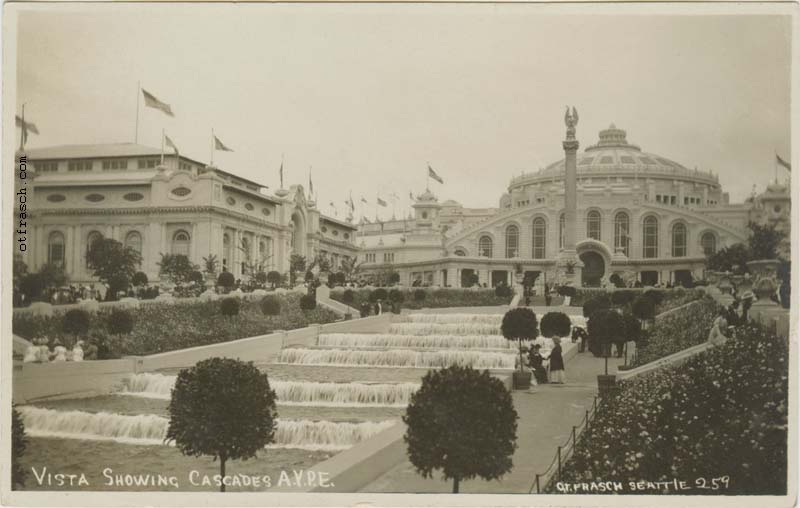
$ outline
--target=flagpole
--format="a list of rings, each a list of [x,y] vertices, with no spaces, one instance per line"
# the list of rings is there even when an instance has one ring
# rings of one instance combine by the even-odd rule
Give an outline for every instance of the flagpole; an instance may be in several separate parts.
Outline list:
[[[140,81],[137,81],[137,89],[136,96],[137,100],[136,107],[136,111],[135,134],[135,143],[139,144],[138,143],[138,138],[139,116],[139,97],[141,88]]]
[[[20,140],[20,151],[24,153],[24,147],[27,129],[26,128],[24,109],[25,109],[25,103],[23,103],[21,110],[21,117],[22,123],[21,121]]]
[[[212,134],[211,149],[210,164],[213,168],[213,160],[215,148],[215,139],[213,126],[211,130]]]
[[[163,127],[162,130],[161,151],[160,165],[163,166],[164,164],[164,160],[165,140],[165,130]]]
[[[430,164],[428,161],[428,165],[426,173],[426,190],[429,191],[430,172]]]

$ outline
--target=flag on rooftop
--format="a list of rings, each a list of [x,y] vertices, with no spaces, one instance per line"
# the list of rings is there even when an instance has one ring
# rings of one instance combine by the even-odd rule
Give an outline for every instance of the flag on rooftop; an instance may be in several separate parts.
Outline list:
[[[145,105],[152,108],[158,109],[170,116],[174,116],[170,105],[157,99],[156,97],[142,88]]]
[[[24,146],[27,141],[28,133],[39,134],[38,128],[31,122],[26,122],[24,118],[24,106],[23,104],[22,112],[22,116],[15,116],[16,126],[21,128],[21,132],[20,149],[24,149]]]
[[[786,169],[791,172],[791,164],[783,159],[778,155],[776,153],[776,159],[778,164],[782,166]]]
[[[362,195],[361,200],[361,202],[365,204],[368,204],[368,202]]]
[[[164,137],[165,145],[174,149],[177,154],[179,150],[175,144],[168,135],[165,134]]]
[[[223,144],[217,136],[214,136],[215,150],[225,151],[232,152],[233,150]]]
[[[377,204],[383,207],[387,207],[388,205],[385,201],[378,197],[377,200]]]
[[[430,164],[428,164],[428,175],[431,179],[432,178],[442,184],[444,183],[442,178],[431,168]]]

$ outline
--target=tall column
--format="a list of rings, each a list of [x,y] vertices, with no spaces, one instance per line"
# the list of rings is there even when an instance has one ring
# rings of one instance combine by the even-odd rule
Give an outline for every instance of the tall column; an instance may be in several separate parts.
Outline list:
[[[576,252],[577,200],[577,177],[576,156],[579,145],[578,141],[575,137],[575,126],[578,122],[577,112],[573,106],[571,114],[568,107],[565,117],[565,123],[567,127],[566,139],[562,143],[565,153],[565,207],[564,246],[559,255],[558,265],[566,280],[574,283],[580,281],[582,264]]]

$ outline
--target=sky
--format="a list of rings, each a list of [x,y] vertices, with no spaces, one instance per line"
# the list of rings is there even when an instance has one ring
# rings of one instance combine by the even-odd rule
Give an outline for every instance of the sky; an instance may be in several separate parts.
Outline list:
[[[321,211],[332,215],[331,200],[342,218],[350,191],[359,208],[361,195],[371,203],[363,211],[374,216],[376,196],[388,201],[397,193],[396,213],[409,209],[408,192],[422,193],[427,185],[427,163],[446,181],[443,185],[430,180],[430,188],[441,200],[454,199],[469,207],[496,206],[511,177],[540,168],[563,157],[564,107],[573,104],[581,115],[576,134],[583,148],[596,143],[598,132],[612,123],[628,132],[628,141],[689,167],[718,173],[724,189],[738,202],[775,177],[775,153],[790,159],[790,21],[788,17],[743,15],[714,16],[578,15],[576,11],[547,12],[534,5],[460,4],[206,5],[91,5],[67,11],[62,6],[19,15],[17,109],[26,102],[26,118],[36,124],[42,134],[31,137],[27,147],[134,141],[137,101],[139,105],[138,142],[159,148],[163,128],[185,156],[209,163],[212,131],[234,151],[214,154],[217,167],[278,189],[278,170],[283,159],[287,184],[307,184],[310,169]],[[174,119],[142,104],[138,83],[174,110]],[[380,211],[383,219],[392,214],[391,206]]]

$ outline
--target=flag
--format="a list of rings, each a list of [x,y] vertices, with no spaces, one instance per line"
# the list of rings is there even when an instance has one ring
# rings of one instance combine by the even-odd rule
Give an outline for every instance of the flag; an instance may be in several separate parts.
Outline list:
[[[361,200],[361,202],[365,204],[368,204],[368,202],[362,195]]]
[[[387,207],[388,205],[385,201],[378,197],[377,200],[377,204],[383,207]]]
[[[22,117],[18,116],[15,117],[16,121],[16,126],[21,128],[21,148],[24,148],[24,146],[27,141],[28,133],[39,134],[38,129],[34,123],[24,121],[24,105],[23,107]]]
[[[415,200],[415,199],[412,192],[410,190],[409,195],[409,197],[412,201]]]
[[[280,188],[282,189],[284,185],[283,184],[284,180],[283,161],[282,159],[282,161],[279,169],[280,183]]]
[[[442,178],[433,170],[429,164],[428,165],[428,175],[431,179],[432,178],[442,184],[444,183]]]
[[[352,196],[352,192],[351,191],[349,198],[349,205],[351,212],[355,210],[355,208]]]
[[[215,150],[225,151],[232,152],[233,150],[228,147],[221,142],[218,137],[214,136]]]
[[[150,93],[143,89],[141,89],[144,97],[144,101],[146,106],[161,110],[163,112],[169,116],[175,117],[172,111],[170,105],[159,100],[154,96]]]
[[[310,171],[309,174],[309,193],[310,195],[313,194],[313,183],[312,181]]]
[[[333,201],[332,201],[328,204],[333,208],[335,208],[335,205]]]
[[[777,163],[782,166],[786,169],[791,172],[791,164],[786,161],[776,154]]]
[[[173,148],[175,150],[176,154],[180,151],[179,150],[172,140],[165,133],[164,138],[166,146]]]

